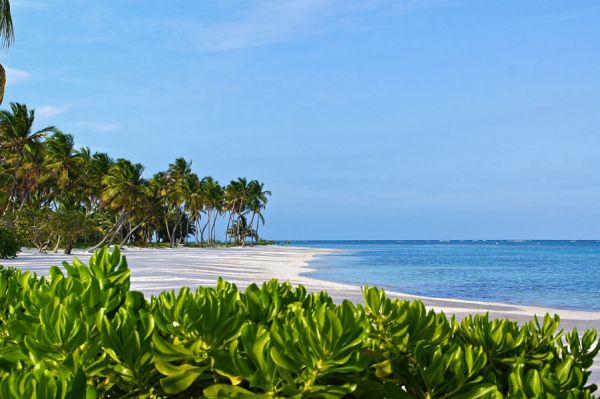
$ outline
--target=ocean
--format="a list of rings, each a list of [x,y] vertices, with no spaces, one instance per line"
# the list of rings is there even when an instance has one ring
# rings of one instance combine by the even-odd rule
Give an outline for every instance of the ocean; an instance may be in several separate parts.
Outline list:
[[[451,298],[548,307],[563,309],[600,310],[600,241],[553,241],[533,240],[521,241],[499,240],[473,241],[413,241],[388,240],[384,241],[292,241],[291,245],[298,246],[340,249],[344,251],[316,258],[310,265],[316,270],[305,275],[331,281],[373,285],[403,293],[440,298]]]

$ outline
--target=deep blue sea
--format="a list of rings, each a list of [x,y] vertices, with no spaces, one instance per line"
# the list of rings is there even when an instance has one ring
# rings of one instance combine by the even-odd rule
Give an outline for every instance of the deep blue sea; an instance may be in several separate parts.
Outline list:
[[[600,241],[526,241],[488,240],[484,241],[291,241],[294,246],[341,249],[345,251],[319,257],[310,264],[317,270],[306,275],[332,281],[374,285],[410,294],[442,298],[455,298],[570,309],[600,310]]]

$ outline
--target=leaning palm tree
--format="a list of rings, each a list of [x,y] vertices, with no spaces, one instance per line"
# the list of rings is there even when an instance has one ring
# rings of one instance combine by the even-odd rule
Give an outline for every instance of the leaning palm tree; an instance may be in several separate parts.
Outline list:
[[[139,199],[144,195],[147,182],[142,176],[143,168],[142,164],[134,164],[127,160],[123,159],[119,159],[115,164],[110,167],[109,172],[102,180],[103,189],[101,194],[101,198],[104,204],[118,213],[118,215],[115,222],[100,242],[91,249],[95,249],[114,238],[128,220],[128,216],[134,212],[139,203]]]
[[[13,26],[10,8],[10,2],[7,0],[0,0],[0,42],[2,43],[2,47],[7,48],[11,45],[14,39],[14,35]],[[6,73],[4,68],[0,63],[0,103],[1,105],[4,95],[5,88],[6,82]]]

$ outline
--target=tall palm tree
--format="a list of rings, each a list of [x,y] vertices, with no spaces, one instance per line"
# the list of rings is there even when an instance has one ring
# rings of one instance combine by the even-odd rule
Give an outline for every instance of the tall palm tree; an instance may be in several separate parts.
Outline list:
[[[265,208],[269,198],[271,195],[271,191],[264,189],[264,183],[262,183],[257,180],[252,180],[248,185],[248,208],[252,215],[249,227],[252,230],[254,221],[257,216],[256,225],[256,229],[253,230],[256,234],[252,235],[252,239],[256,238],[258,241],[258,233],[259,221],[264,225],[264,217],[262,214],[261,210]],[[245,237],[243,237],[242,244],[245,242]]]
[[[201,182],[197,175],[195,173],[191,173],[184,176],[180,185],[180,192],[185,201],[185,210],[189,216],[187,220],[193,223],[195,227],[195,235],[196,243],[199,244],[199,226],[201,214],[204,204],[204,199]],[[189,230],[189,226],[186,226],[185,232]]]
[[[35,132],[31,131],[35,118],[35,110],[28,110],[27,105],[16,103],[11,103],[10,107],[10,111],[4,110],[0,111],[0,149],[4,162],[12,166],[11,174],[14,178],[13,184],[9,192],[9,197],[14,197],[16,188],[19,182],[17,178],[19,174],[21,165],[27,153],[35,150],[34,147],[39,144],[41,139],[45,137],[48,133],[57,131],[54,126],[47,127]]]
[[[201,231],[201,236],[203,240],[205,230],[208,229],[208,243],[213,245],[216,241],[216,224],[219,214],[223,207],[224,195],[224,188],[215,180],[209,176],[202,179],[201,185],[202,195],[204,199],[204,211],[207,216],[206,222]]]
[[[173,248],[176,243],[176,232],[184,217],[185,212],[184,208],[186,200],[185,194],[182,190],[182,185],[186,177],[191,174],[191,162],[186,161],[184,158],[177,158],[173,163],[169,164],[167,172],[165,175],[164,194],[167,205],[171,211],[175,213],[175,221],[171,230],[167,219],[165,219],[166,223],[168,237]]]
[[[14,35],[12,19],[10,7],[10,2],[7,0],[0,0],[0,42],[2,43],[2,47],[6,48],[10,47],[14,39]],[[0,105],[3,100],[6,82],[6,73],[4,68],[0,63]]]

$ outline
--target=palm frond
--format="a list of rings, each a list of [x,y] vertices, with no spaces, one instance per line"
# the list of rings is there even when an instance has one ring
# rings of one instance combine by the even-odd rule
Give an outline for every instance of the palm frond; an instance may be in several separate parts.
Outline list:
[[[3,48],[7,48],[11,46],[14,40],[14,34],[13,25],[9,0],[0,0],[0,38],[1,44]]]

